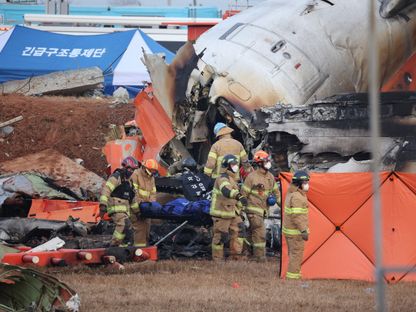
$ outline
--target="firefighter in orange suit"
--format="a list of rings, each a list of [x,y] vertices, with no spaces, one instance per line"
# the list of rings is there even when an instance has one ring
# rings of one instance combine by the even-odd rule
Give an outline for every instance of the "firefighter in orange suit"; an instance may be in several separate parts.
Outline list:
[[[150,232],[150,219],[142,218],[140,214],[140,204],[143,202],[151,202],[156,200],[156,189],[154,176],[158,173],[158,164],[156,160],[152,159],[148,159],[143,161],[141,168],[135,171],[132,176],[132,182],[136,192],[135,205],[132,209],[131,219],[134,227],[134,245],[138,247],[143,247],[147,246]]]
[[[241,193],[248,198],[248,204],[245,210],[250,224],[249,233],[249,240],[253,247],[253,255],[258,260],[265,260],[265,245],[266,245],[264,220],[268,215],[269,206],[275,205],[276,201],[280,201],[280,193],[276,182],[273,175],[269,171],[271,167],[271,163],[269,155],[267,152],[260,150],[255,153],[253,159],[253,163],[257,166],[255,170],[248,174],[244,182]]]
[[[309,210],[308,209],[307,193],[309,189],[309,175],[304,171],[298,171],[294,173],[291,184],[287,193],[284,206],[284,214],[282,231],[285,236],[288,247],[289,263],[286,275],[286,279],[301,279],[301,266],[303,258],[305,240],[306,242],[309,236],[308,221]]]
[[[238,238],[239,234],[239,225],[242,221],[239,216],[241,208],[239,206],[240,202],[243,206],[247,205],[247,199],[241,195],[235,176],[239,171],[239,160],[233,155],[224,155],[222,162],[222,168],[220,176],[216,178],[212,195],[210,211],[213,221],[212,256],[213,260],[222,260],[224,257],[224,244],[229,238],[230,244],[230,256],[233,258],[240,257],[242,250],[242,244]]]
[[[204,169],[204,173],[211,178],[216,179],[220,174],[222,161],[225,155],[229,154],[236,157],[239,165],[242,164],[246,172],[251,172],[251,167],[248,161],[248,157],[246,152],[242,144],[238,141],[232,138],[231,134],[234,130],[223,123],[217,123],[214,128],[214,133],[218,140],[217,142],[213,144],[208,155],[207,162]],[[238,181],[239,176],[239,173],[235,174]]]
[[[129,156],[122,161],[122,168],[116,169],[107,181],[103,188],[100,198],[100,217],[102,219],[106,211],[116,225],[111,242],[111,246],[129,245],[133,245],[133,230],[131,222],[129,218],[131,208],[136,205],[134,202],[135,193],[132,181],[132,177],[139,166],[139,162],[133,157]]]

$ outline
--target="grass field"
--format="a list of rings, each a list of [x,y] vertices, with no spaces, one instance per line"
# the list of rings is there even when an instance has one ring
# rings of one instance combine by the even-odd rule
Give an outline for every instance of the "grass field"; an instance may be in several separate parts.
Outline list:
[[[70,268],[48,271],[77,290],[81,298],[82,311],[176,311],[333,311],[374,311],[374,284],[364,282],[327,280],[313,281],[286,281],[278,279],[276,262],[258,263],[245,261],[216,263],[208,261],[160,261],[131,264],[127,264],[124,273],[116,273],[105,268]],[[389,311],[416,311],[416,283],[402,283],[387,286],[387,298]]]

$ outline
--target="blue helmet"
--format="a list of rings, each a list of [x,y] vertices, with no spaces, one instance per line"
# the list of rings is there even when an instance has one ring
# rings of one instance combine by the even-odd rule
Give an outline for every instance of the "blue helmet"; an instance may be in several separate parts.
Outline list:
[[[227,125],[221,122],[218,122],[214,127],[214,131],[213,131],[215,136],[217,136],[218,132],[222,129],[226,127],[227,127]]]

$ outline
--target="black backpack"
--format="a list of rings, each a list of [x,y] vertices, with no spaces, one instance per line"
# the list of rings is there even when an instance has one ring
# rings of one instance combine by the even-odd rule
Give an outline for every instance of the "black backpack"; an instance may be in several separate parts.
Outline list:
[[[124,170],[118,169],[117,168],[113,174],[114,177],[119,178],[120,178],[121,182],[112,192],[110,196],[113,197],[119,198],[124,200],[128,200],[131,204],[135,196],[134,188],[133,188],[132,184],[126,177]]]

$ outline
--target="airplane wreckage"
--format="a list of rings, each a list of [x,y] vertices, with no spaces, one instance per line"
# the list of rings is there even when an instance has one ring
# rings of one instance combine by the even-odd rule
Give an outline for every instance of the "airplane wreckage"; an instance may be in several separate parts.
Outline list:
[[[201,164],[205,163],[210,146],[214,138],[211,130],[217,121],[227,122],[234,130],[234,136],[242,141],[248,151],[253,152],[259,149],[265,149],[272,153],[276,166],[285,171],[300,168],[316,171],[341,172],[368,171],[370,167],[369,137],[368,82],[368,48],[367,35],[368,1],[356,0],[305,0],[299,1],[272,0],[266,1],[223,21],[206,32],[193,44],[189,42],[182,47],[170,65],[165,64],[163,57],[145,54],[144,59],[152,80],[152,88],[149,96],[162,107],[167,118],[160,119],[152,113],[153,129],[143,133],[147,142],[154,141],[150,154],[155,155],[159,152],[161,159],[169,164],[190,154]],[[412,74],[405,69],[415,63],[416,23],[416,6],[413,1],[384,0],[379,3],[377,20],[381,71],[379,79],[384,91],[401,91],[382,93],[381,100],[382,139],[379,151],[383,169],[416,172],[416,93],[403,91],[414,90]],[[172,124],[174,135],[159,135]],[[135,117],[140,128],[144,124],[142,115],[142,122]],[[136,106],[144,97],[136,97]],[[156,141],[149,136],[159,136]]]

